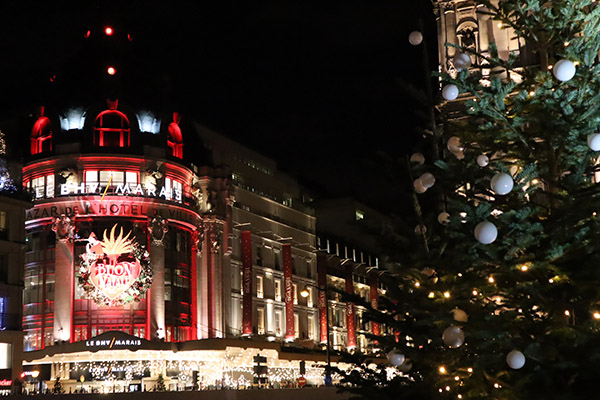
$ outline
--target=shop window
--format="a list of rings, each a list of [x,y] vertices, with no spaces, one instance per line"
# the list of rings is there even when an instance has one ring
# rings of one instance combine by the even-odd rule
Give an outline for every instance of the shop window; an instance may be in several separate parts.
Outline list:
[[[116,110],[117,106],[117,101],[109,101],[109,110],[102,111],[96,118],[94,129],[94,144],[103,147],[130,147],[130,124],[128,119],[125,114]]]
[[[175,157],[182,158],[182,152],[183,146],[182,137],[182,133],[179,125],[180,117],[178,113],[173,113],[173,122],[169,125],[168,130],[168,138],[167,142],[168,146],[171,150],[171,154]]]
[[[54,197],[54,175],[47,175],[32,179],[32,180],[27,182],[27,188],[33,191],[35,198],[50,198]]]
[[[264,297],[263,282],[263,277],[261,276],[257,276],[256,279],[256,294],[257,298],[262,298]]]

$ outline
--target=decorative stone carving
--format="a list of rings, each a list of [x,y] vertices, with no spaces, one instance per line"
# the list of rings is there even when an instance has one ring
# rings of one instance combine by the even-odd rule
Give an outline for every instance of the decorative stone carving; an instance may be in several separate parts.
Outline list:
[[[73,240],[74,234],[74,226],[72,220],[67,216],[65,214],[61,214],[60,217],[56,217],[52,225],[51,229],[55,232],[57,240],[62,241],[67,241],[69,242]]]
[[[148,227],[148,231],[150,234],[152,242],[152,245],[158,246],[162,246],[165,236],[169,229],[168,225],[168,221],[161,216],[157,215],[151,220]]]

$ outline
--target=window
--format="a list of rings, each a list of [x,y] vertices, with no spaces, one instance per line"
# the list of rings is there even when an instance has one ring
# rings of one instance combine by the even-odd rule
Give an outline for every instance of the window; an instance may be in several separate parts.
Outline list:
[[[172,122],[168,128],[168,137],[167,144],[170,149],[173,156],[178,158],[182,158],[182,149],[183,147],[181,130],[177,122]]]
[[[364,212],[360,210],[356,209],[355,212],[355,221],[364,220]]]
[[[262,250],[262,246],[257,246],[256,249],[256,265],[261,266],[263,265]]]
[[[309,294],[307,297],[307,306],[309,307],[313,307],[313,288],[311,287],[307,287],[307,290]]]
[[[7,283],[8,283],[9,273],[9,255],[7,254],[0,254],[0,282]]]
[[[46,116],[41,115],[35,123],[32,130],[31,135],[31,154],[33,155],[52,150],[52,130],[50,121]],[[40,112],[43,114],[43,107]]]
[[[294,315],[294,331],[295,337],[296,339],[300,337],[299,332],[300,331],[299,326],[299,316],[296,312]]]
[[[282,312],[280,311],[275,311],[274,318],[275,332],[277,336],[281,336],[283,332],[282,325]]]
[[[276,301],[280,301],[282,300],[281,291],[281,280],[276,279],[275,281],[274,279],[274,297]]]
[[[183,186],[181,182],[174,180],[170,178],[165,178],[165,186],[158,196],[164,196],[168,200],[172,200],[173,198],[177,201],[182,202],[182,192]]]
[[[122,171],[100,171],[99,174],[100,182],[99,180],[100,185],[104,187],[109,186],[110,181],[110,186],[115,187],[118,185],[123,185],[125,180],[125,173]]]
[[[265,333],[265,313],[264,308],[258,308],[257,311],[257,331],[258,335],[264,335]]]
[[[314,315],[308,315],[307,319],[308,337],[309,339],[314,340],[315,338],[315,329],[314,322],[315,320]]]
[[[258,298],[262,298],[264,297],[263,284],[263,277],[261,276],[257,276],[256,279],[256,294]]]
[[[0,211],[0,239],[3,240],[8,240],[8,225],[7,212],[5,211]]]
[[[8,343],[0,343],[0,369],[8,369],[12,368],[12,344]]]
[[[94,144],[103,147],[130,147],[130,126],[128,118],[122,113],[116,110],[117,102],[114,102],[109,102],[109,109],[102,112],[97,116],[94,127]]]
[[[42,177],[34,178],[31,182],[31,187],[28,181],[27,187],[33,190],[35,198],[50,198],[54,197],[54,175],[47,175]]]
[[[296,305],[298,304],[298,295],[297,284],[293,284],[293,304]]]

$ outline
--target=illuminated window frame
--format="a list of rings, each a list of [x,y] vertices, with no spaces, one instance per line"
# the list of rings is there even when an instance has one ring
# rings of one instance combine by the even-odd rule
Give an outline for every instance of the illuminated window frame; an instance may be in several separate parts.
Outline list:
[[[130,147],[130,123],[126,115],[117,110],[105,110],[99,114],[96,118],[94,129],[94,144],[101,147],[106,147],[104,137],[105,133],[119,133],[119,147]],[[115,128],[104,127],[104,118],[108,116],[112,116],[114,115],[120,118],[121,123],[121,127]]]

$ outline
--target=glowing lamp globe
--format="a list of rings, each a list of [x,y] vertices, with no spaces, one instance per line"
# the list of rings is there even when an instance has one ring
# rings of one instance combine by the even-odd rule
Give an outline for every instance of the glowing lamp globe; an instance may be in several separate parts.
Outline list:
[[[398,350],[397,349],[393,349],[387,354],[387,358],[390,363],[394,366],[399,366],[403,364],[405,360],[405,356]]]
[[[509,352],[506,357],[506,361],[509,367],[513,369],[519,369],[523,367],[525,365],[526,359],[523,353],[517,350],[512,350],[514,351]]]
[[[107,73],[112,76],[116,74],[116,70],[113,66],[107,68]]]
[[[460,347],[464,343],[465,337],[464,333],[460,327],[454,326],[450,326],[444,330],[442,337],[443,343],[451,348],[455,348]]]
[[[447,84],[449,85],[445,85],[442,89],[442,96],[445,100],[450,101],[454,100],[458,97],[459,93],[459,90],[457,86],[453,84]]]
[[[416,46],[422,43],[423,39],[423,36],[421,32],[417,31],[414,31],[409,34],[409,38],[408,39],[410,44],[414,46]]]
[[[497,173],[491,180],[491,188],[495,194],[500,195],[505,195],[511,192],[514,186],[513,178],[509,174],[503,173]]]
[[[423,174],[422,174],[419,179],[420,179],[422,185],[426,188],[431,188],[435,183],[435,179],[434,175],[428,172],[427,172]]]
[[[589,135],[587,141],[589,148],[594,151],[600,151],[600,134],[596,133],[596,134]]]
[[[482,244],[491,244],[496,240],[498,233],[496,226],[492,223],[488,221],[483,221],[476,226],[474,231],[474,235],[477,240]]]
[[[425,160],[425,158],[423,154],[418,152],[413,154],[412,154],[409,160],[414,163],[421,165],[424,164]]]
[[[427,190],[427,189],[423,184],[420,178],[418,178],[413,182],[413,186],[416,193],[421,194],[425,193]]]
[[[459,71],[469,68],[471,65],[471,60],[470,56],[464,53],[458,53],[453,59],[453,63],[455,68]]]
[[[576,70],[575,64],[571,61],[563,59],[557,62],[554,66],[552,70],[553,74],[555,78],[561,81],[568,81],[574,77]]]
[[[489,163],[489,159],[487,155],[483,154],[482,154],[477,157],[477,164],[481,167],[486,167]]]
[[[444,211],[445,212],[441,212],[438,216],[437,219],[440,224],[445,224],[449,222],[450,214]]]

